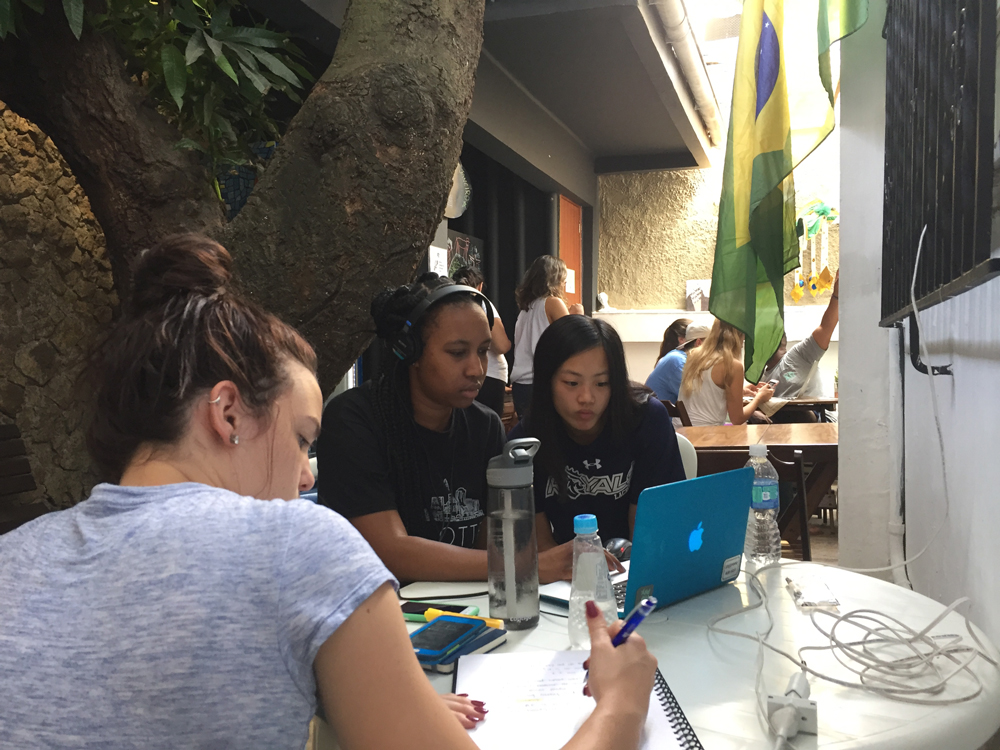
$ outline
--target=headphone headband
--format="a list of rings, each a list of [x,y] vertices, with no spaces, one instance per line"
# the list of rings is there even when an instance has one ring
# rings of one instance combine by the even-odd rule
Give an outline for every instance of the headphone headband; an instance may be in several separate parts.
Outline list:
[[[405,324],[394,340],[392,346],[393,351],[403,362],[408,364],[419,358],[421,350],[421,343],[412,334],[413,329],[429,308],[444,297],[454,294],[467,294],[484,308],[491,331],[494,323],[494,317],[492,305],[486,297],[478,290],[473,287],[459,284],[447,284],[430,291],[427,296],[417,304],[408,316]]]

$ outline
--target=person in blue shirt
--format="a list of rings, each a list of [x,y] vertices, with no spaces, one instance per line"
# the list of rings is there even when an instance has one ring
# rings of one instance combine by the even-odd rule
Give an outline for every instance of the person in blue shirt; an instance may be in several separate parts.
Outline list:
[[[677,403],[683,369],[687,359],[688,352],[702,343],[710,331],[710,327],[700,323],[691,322],[687,327],[678,347],[661,356],[654,369],[647,378],[645,384],[661,400]]]
[[[507,438],[537,437],[542,445],[535,459],[534,488],[536,502],[538,546],[541,551],[573,539],[573,516],[587,512],[597,516],[601,538],[632,538],[638,497],[643,489],[685,479],[676,436],[665,407],[644,388],[629,381],[622,342],[614,328],[603,320],[569,315],[552,323],[540,337],[535,355],[535,386],[526,418],[513,429]]]

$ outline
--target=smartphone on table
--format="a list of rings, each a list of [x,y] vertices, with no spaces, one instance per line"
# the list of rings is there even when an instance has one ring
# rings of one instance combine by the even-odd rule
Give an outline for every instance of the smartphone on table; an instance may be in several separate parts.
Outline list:
[[[411,643],[418,659],[432,661],[442,658],[478,634],[488,626],[480,620],[442,615],[410,634]]]
[[[479,615],[479,608],[475,606],[459,604],[450,604],[419,601],[402,601],[401,606],[402,612],[405,620],[412,622],[426,622],[424,615],[427,609],[436,609],[457,614],[464,614]]]

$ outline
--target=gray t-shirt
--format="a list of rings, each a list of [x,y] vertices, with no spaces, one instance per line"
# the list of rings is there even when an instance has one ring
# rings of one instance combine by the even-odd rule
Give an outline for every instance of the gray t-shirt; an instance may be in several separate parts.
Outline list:
[[[395,580],[355,529],[337,513],[304,500],[265,502],[195,483],[143,488],[98,485],[89,499],[71,509],[47,515],[0,538],[0,748],[141,748],[145,750],[187,748],[303,748],[317,703],[313,662],[320,646],[358,606],[385,582]]]
[[[791,347],[774,368],[765,371],[759,381],[763,383],[773,379],[778,379],[774,394],[777,397],[787,399],[803,397],[816,397],[821,395],[821,382],[815,371],[815,366],[825,353],[810,333],[807,338]]]

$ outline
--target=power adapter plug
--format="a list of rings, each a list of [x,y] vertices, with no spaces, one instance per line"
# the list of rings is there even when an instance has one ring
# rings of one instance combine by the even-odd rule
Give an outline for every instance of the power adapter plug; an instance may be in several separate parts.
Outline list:
[[[788,739],[800,733],[818,734],[817,703],[808,699],[810,692],[805,672],[796,672],[790,679],[784,696],[768,695],[767,706],[768,717],[778,736]]]

